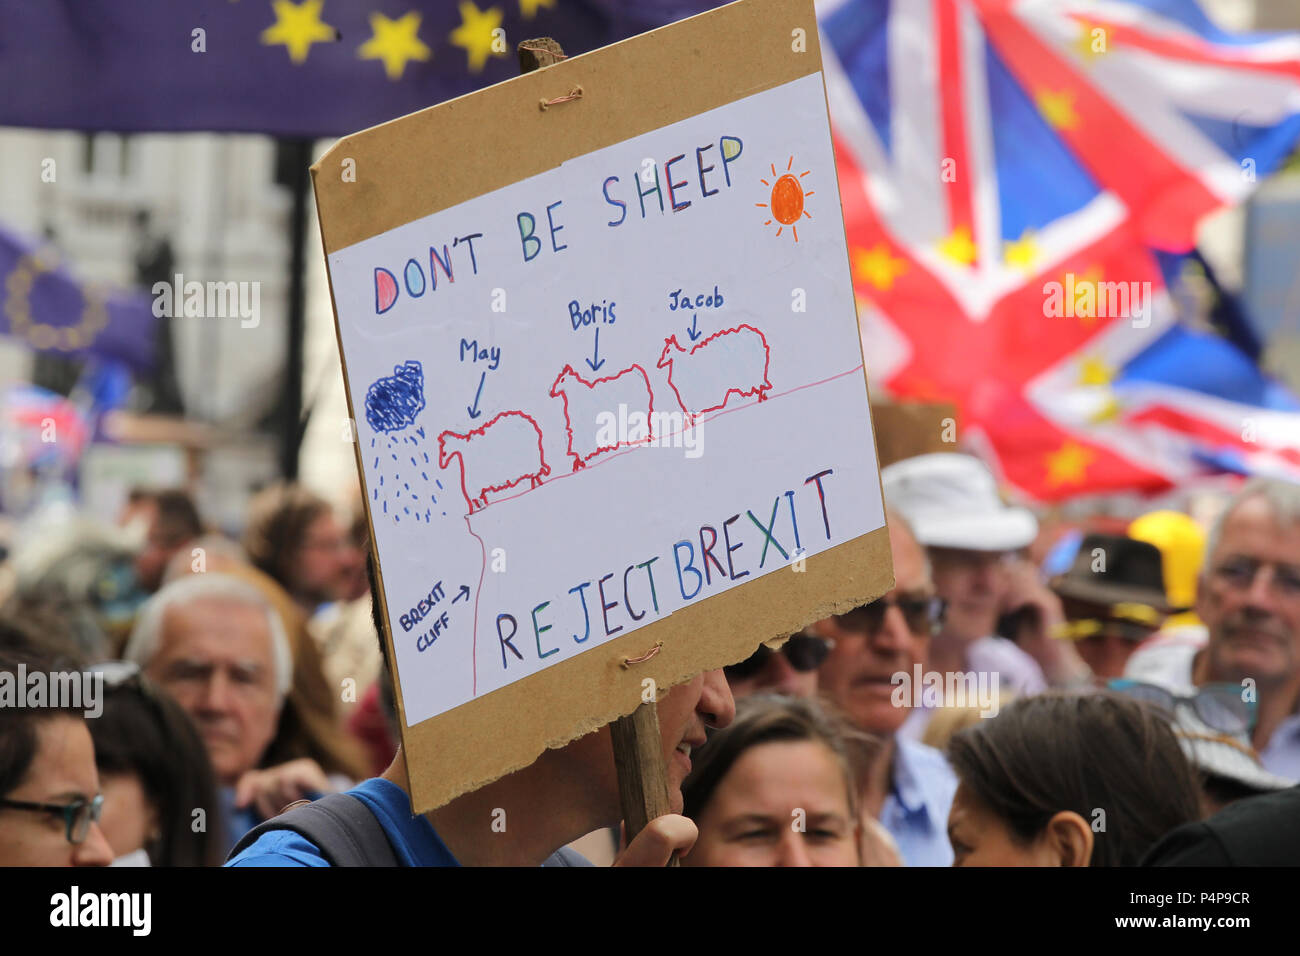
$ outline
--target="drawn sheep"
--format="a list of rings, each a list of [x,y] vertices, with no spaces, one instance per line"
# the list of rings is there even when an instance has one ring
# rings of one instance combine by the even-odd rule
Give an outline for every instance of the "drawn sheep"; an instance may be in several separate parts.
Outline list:
[[[590,381],[585,379],[570,366],[566,365],[550,388],[550,396],[563,399],[568,439],[567,454],[573,458],[573,472],[584,468],[590,460],[601,454],[622,447],[645,443],[653,440],[653,395],[647,374],[641,366],[635,364],[615,374]],[[635,440],[627,440],[630,429],[617,428],[613,444],[599,442],[603,428],[598,427],[603,414],[615,415],[620,424],[628,422],[634,416],[644,416],[645,426]]]
[[[544,459],[541,428],[532,417],[520,411],[504,411],[483,425],[464,434],[445,431],[438,436],[439,464],[445,470],[454,458],[460,459],[461,486],[471,514],[487,506],[487,494],[506,490],[527,479],[531,488],[537,487],[550,470]]]
[[[668,370],[668,380],[684,412],[692,419],[702,414],[723,408],[731,395],[746,396],[756,395],[760,401],[766,400],[766,392],[773,387],[768,379],[769,349],[764,334],[750,325],[743,324],[713,334],[697,343],[688,351],[679,344],[675,334],[667,339],[656,367]]]

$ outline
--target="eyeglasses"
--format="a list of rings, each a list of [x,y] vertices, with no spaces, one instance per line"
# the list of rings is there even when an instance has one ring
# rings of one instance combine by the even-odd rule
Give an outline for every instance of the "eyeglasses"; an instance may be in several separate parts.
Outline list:
[[[883,626],[885,614],[888,608],[895,607],[900,610],[908,627],[914,634],[926,636],[934,634],[942,623],[947,604],[937,596],[920,597],[902,597],[891,599],[881,598],[843,614],[834,615],[836,622],[843,628],[860,633],[877,634]]]
[[[803,634],[797,634],[788,639],[778,652],[784,655],[792,668],[803,673],[811,672],[821,665],[829,653],[830,643],[820,638]],[[746,679],[756,676],[767,664],[773,654],[778,653],[765,645],[761,645],[748,659],[723,669],[726,676],[733,679]]]
[[[1189,705],[1200,720],[1215,730],[1230,734],[1250,733],[1256,722],[1256,701],[1244,699],[1240,685],[1229,683],[1212,683],[1198,688],[1194,694],[1186,695],[1177,694],[1161,686],[1129,679],[1114,679],[1107,684],[1110,689],[1160,708],[1172,716],[1180,704]]]
[[[67,804],[42,803],[14,800],[6,798],[0,799],[0,806],[17,809],[57,814],[64,816],[67,840],[72,844],[79,845],[86,839],[92,822],[98,822],[101,816],[104,798],[102,794],[98,794],[89,801],[79,798]]]
[[[1300,595],[1300,568],[1284,564],[1260,561],[1251,557],[1240,556],[1230,558],[1214,568],[1214,576],[1232,588],[1244,590],[1251,587],[1261,567],[1270,567],[1274,569],[1271,584],[1284,595],[1291,597]]]

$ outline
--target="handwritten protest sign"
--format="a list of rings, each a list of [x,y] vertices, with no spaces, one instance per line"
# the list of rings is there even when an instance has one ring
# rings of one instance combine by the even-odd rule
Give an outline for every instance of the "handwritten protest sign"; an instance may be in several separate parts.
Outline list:
[[[531,762],[541,751],[591,731],[696,673],[733,662],[816,618],[881,595],[892,580],[812,3],[746,0],[343,139],[312,169],[366,500],[378,558],[414,805],[425,810]]]

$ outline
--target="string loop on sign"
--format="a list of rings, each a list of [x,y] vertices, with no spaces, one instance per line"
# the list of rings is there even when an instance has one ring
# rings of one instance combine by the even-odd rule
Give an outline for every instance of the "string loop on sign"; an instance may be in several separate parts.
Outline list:
[[[577,99],[583,97],[583,90],[581,86],[577,86],[566,95],[549,99],[544,99],[540,100],[540,108],[545,111],[549,106]]]
[[[634,664],[638,664],[646,662],[653,658],[663,646],[663,642],[659,641],[654,644],[651,649],[641,656],[634,658],[624,658],[622,665],[625,669]]]
[[[518,49],[528,51],[537,54],[544,54],[557,60],[568,59],[567,55],[554,49],[550,49],[545,46],[525,42],[520,44]]]

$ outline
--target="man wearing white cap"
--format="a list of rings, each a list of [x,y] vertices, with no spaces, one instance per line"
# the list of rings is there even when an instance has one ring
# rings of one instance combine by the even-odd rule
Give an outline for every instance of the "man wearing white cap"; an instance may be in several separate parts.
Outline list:
[[[1044,691],[1048,685],[1036,660],[1009,640],[995,635],[996,623],[1010,584],[1008,570],[1018,551],[1032,543],[1038,531],[1037,521],[1029,510],[1005,506],[1000,497],[991,471],[975,457],[952,453],[933,453],[899,461],[881,470],[886,502],[905,517],[921,544],[926,547],[938,596],[947,604],[943,625],[931,643],[929,661],[932,670],[939,673],[995,673],[1001,690],[1024,696]],[[926,721],[924,710],[916,710],[903,733],[920,735]]]

